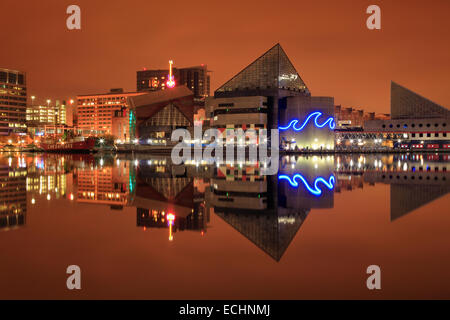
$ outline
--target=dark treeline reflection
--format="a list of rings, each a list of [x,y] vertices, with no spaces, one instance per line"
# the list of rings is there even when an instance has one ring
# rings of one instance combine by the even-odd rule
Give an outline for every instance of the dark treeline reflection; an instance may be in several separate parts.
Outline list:
[[[136,155],[66,155],[44,154],[2,154],[0,158],[0,230],[4,231],[16,229],[26,225],[27,215],[37,203],[59,200],[108,206],[112,210],[121,210],[125,207],[135,208],[137,228],[166,228],[168,241],[176,241],[176,232],[197,232],[202,236],[206,236],[211,213],[218,216],[275,260],[279,261],[311,211],[315,209],[333,210],[334,200],[340,193],[371,186],[378,183],[390,184],[390,218],[392,222],[401,217],[447,193],[450,188],[449,177],[449,154],[381,155],[287,156],[281,158],[279,173],[273,176],[261,176],[260,163],[238,162],[229,163],[191,162],[181,165],[174,165],[168,156]]]

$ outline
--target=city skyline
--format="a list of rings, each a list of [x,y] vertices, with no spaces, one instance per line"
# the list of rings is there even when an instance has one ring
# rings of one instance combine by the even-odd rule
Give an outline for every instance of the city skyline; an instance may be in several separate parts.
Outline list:
[[[115,307],[98,309],[101,314],[122,312],[131,317],[138,309],[151,314],[162,311],[166,319],[263,317],[281,319],[303,312],[306,300],[317,313],[317,299],[338,302],[389,300],[450,300],[450,278],[444,275],[449,268],[450,216],[450,91],[447,87],[450,70],[450,0],[350,0],[224,1],[72,0],[0,1],[0,238],[0,300],[15,307],[28,302],[33,313],[49,313],[49,303],[41,307],[33,301],[113,301]],[[134,301],[140,305],[120,307],[121,301]]]
[[[0,9],[8,14],[5,18],[6,43],[17,50],[2,51],[0,55],[1,67],[27,72],[29,96],[34,95],[39,99],[72,97],[81,94],[105,92],[111,88],[122,87],[127,91],[134,91],[136,72],[145,68],[166,68],[168,59],[173,59],[176,66],[208,64],[211,71],[211,91],[215,90],[245,66],[245,61],[252,61],[275,43],[280,42],[290,54],[293,63],[316,95],[333,95],[337,104],[356,107],[379,113],[389,113],[389,88],[391,80],[401,83],[441,105],[449,105],[450,95],[443,84],[450,69],[450,64],[447,53],[450,45],[446,41],[450,28],[444,17],[450,6],[445,0],[428,3],[413,1],[382,4],[382,30],[370,32],[365,26],[367,0],[356,5],[347,1],[336,4],[330,1],[322,1],[318,4],[293,2],[274,9],[268,2],[261,2],[257,5],[232,3],[216,11],[210,3],[183,4],[173,3],[172,18],[176,23],[168,26],[164,23],[169,9],[166,4],[150,4],[144,1],[110,2],[107,8],[85,1],[76,1],[82,11],[82,31],[68,31],[65,26],[67,2],[47,1],[43,4],[30,3],[25,6],[7,0],[2,2]],[[185,15],[209,13],[203,18],[195,21],[185,19]],[[275,12],[272,25],[260,23]],[[19,25],[13,24],[21,16],[27,20]],[[203,41],[195,40],[202,28]],[[22,37],[13,37],[18,32]]]

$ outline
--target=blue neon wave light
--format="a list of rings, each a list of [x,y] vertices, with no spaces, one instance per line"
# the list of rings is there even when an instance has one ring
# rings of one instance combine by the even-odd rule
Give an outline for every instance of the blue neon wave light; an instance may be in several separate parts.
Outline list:
[[[299,186],[297,179],[301,179],[300,180],[304,185],[309,192],[314,195],[319,196],[322,194],[322,190],[318,187],[319,183],[323,184],[330,190],[334,189],[335,181],[335,177],[332,175],[329,177],[328,182],[325,178],[321,177],[316,178],[314,182],[313,187],[311,187],[306,179],[300,174],[295,174],[292,178],[292,180],[289,176],[285,175],[280,175],[278,176],[279,180],[287,180],[292,187],[298,188]]]
[[[323,114],[324,113],[318,111],[310,114],[308,116],[300,127],[296,127],[300,120],[296,119],[295,119],[290,122],[288,126],[284,127],[279,127],[279,131],[280,130],[284,131],[289,129],[292,127],[293,130],[298,132],[303,130],[311,119],[314,118],[314,125],[318,128],[322,128],[328,125],[331,130],[335,129],[336,125],[335,121],[333,117],[329,117],[326,121],[321,124],[318,122],[318,118],[320,118]]]

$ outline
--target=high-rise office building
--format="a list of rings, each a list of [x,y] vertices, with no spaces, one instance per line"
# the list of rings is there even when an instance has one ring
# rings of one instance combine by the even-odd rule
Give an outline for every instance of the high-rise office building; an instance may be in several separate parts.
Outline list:
[[[176,86],[183,85],[190,89],[193,92],[196,99],[201,99],[210,96],[210,77],[206,65],[184,68],[173,68],[173,74]],[[167,87],[167,83],[169,73],[169,69],[160,69],[156,70],[147,70],[137,71],[137,92],[163,90]]]
[[[0,135],[8,135],[12,133],[21,134],[25,134],[27,130],[26,125],[27,88],[26,87],[26,75],[24,72],[6,69],[0,69]]]

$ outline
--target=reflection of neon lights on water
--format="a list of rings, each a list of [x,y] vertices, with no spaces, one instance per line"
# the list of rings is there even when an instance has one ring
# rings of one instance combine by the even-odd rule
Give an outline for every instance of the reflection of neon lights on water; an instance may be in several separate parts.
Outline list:
[[[333,117],[329,117],[326,121],[321,124],[318,122],[318,118],[322,116],[324,114],[321,112],[313,112],[305,119],[302,125],[298,128],[296,126],[299,122],[298,118],[293,120],[285,127],[279,127],[280,130],[284,131],[289,129],[292,127],[293,130],[298,132],[304,129],[310,120],[314,117],[314,125],[318,128],[322,128],[328,125],[331,130],[335,129],[336,126],[335,121]]]
[[[331,191],[334,187],[335,182],[335,178],[332,174],[329,178],[328,181],[324,178],[323,177],[319,177],[315,179],[313,187],[311,187],[305,178],[300,174],[295,174],[292,179],[289,176],[285,175],[279,175],[279,180],[287,180],[290,184],[293,187],[297,188],[299,185],[297,179],[300,179],[303,183],[307,190],[314,195],[318,196],[322,194],[322,190],[318,187],[318,184],[321,183],[325,185]]]

